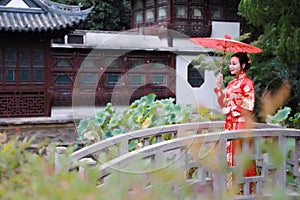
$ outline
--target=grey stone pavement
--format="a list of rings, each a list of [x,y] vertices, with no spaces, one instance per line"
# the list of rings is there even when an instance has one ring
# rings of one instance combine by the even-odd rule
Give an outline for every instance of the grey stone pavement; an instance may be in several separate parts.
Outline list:
[[[76,127],[80,119],[92,116],[96,113],[104,109],[106,107],[78,107],[74,108],[70,107],[53,107],[51,111],[51,117],[40,117],[18,118],[0,118],[0,132],[5,131],[9,136],[16,135],[20,138],[24,138],[28,136],[35,136],[34,142],[31,146],[32,148],[37,149],[40,147],[38,143],[46,140],[50,143],[54,143],[65,146],[65,145],[82,144],[83,142],[78,140],[78,135]],[[115,109],[120,109],[116,107]]]
[[[24,124],[30,124],[49,123],[61,123],[72,122],[75,120],[79,120],[86,117],[90,117],[94,115],[96,113],[104,109],[106,107],[52,107],[51,113],[51,117],[37,117],[17,118],[0,118],[0,125],[11,124],[19,125]],[[118,106],[120,107],[115,107],[115,109],[121,109],[126,107]]]

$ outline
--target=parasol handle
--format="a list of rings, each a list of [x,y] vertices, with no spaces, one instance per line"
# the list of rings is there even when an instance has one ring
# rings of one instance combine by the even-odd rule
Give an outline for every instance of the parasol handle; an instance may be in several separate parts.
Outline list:
[[[223,50],[222,59],[220,67],[220,72],[222,75],[222,71],[224,60],[225,54],[225,50]]]

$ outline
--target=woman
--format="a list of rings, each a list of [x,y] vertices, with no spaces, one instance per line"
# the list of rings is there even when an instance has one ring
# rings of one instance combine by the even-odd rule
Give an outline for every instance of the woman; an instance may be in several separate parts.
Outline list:
[[[224,130],[235,130],[247,128],[247,124],[250,124],[248,118],[252,114],[254,107],[255,94],[253,81],[246,75],[246,70],[250,68],[251,61],[246,53],[237,53],[231,56],[229,68],[231,74],[237,76],[231,81],[230,81],[224,91],[222,91],[222,86],[223,78],[221,74],[217,77],[217,84],[218,88],[214,89],[218,97],[218,101],[222,109],[222,112],[225,116],[225,121]],[[235,158],[238,153],[238,151],[241,147],[241,141],[235,141],[227,143],[227,162],[228,166],[236,166],[236,160]],[[256,176],[256,166],[254,161],[248,169],[244,171],[244,176]],[[252,182],[250,185],[250,193],[253,193],[254,189],[254,185]],[[232,175],[228,179],[228,184],[231,185],[232,183]],[[238,194],[242,192],[242,188],[239,188]]]

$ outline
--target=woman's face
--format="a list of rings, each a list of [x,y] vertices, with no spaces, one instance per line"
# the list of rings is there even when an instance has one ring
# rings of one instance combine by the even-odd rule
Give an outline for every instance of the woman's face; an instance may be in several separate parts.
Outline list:
[[[239,75],[241,72],[241,68],[239,58],[234,56],[234,58],[233,56],[230,60],[229,69],[231,73],[231,74],[235,75]]]

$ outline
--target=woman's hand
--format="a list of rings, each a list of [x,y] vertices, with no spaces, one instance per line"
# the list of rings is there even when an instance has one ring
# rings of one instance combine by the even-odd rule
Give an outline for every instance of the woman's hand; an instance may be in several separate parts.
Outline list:
[[[219,73],[216,79],[216,83],[218,88],[222,88],[223,84],[223,75],[220,73]]]
[[[224,106],[224,94],[222,90],[223,80],[223,75],[220,73],[219,73],[216,79],[216,82],[217,86],[218,87],[214,88],[214,92],[215,92],[218,98],[218,103],[222,109]]]
[[[229,114],[230,110],[230,108],[228,107],[223,107],[222,110],[222,114],[225,115]]]

